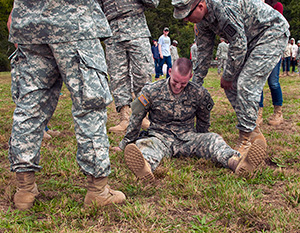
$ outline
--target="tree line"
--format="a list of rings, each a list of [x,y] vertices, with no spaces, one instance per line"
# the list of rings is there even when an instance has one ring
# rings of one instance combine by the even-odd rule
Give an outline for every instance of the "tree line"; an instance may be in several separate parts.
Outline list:
[[[152,37],[150,38],[152,43],[152,39],[158,39],[162,32],[164,27],[169,27],[170,31],[169,35],[172,40],[176,40],[179,42],[178,47],[179,56],[190,58],[190,47],[194,39],[194,35],[193,24],[189,22],[185,22],[182,20],[178,20],[173,17],[173,7],[171,4],[171,0],[160,0],[160,3],[158,7],[154,9],[146,9],[145,13],[147,21]],[[13,0],[0,0],[0,71],[9,71],[10,67],[8,57],[15,50],[14,45],[8,42],[8,31],[6,25],[8,17],[13,5]],[[280,0],[284,7],[283,14],[289,23],[290,25],[291,37],[295,38],[296,41],[300,39],[300,7],[299,0]],[[219,41],[217,36],[215,42],[215,52]]]

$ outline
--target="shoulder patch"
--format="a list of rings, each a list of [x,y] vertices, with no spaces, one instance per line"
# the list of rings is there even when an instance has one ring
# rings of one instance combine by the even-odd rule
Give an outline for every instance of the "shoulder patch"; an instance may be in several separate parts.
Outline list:
[[[139,99],[139,100],[144,106],[145,108],[149,103],[149,102],[145,97],[143,94],[137,98]]]
[[[233,37],[236,33],[236,29],[230,24],[226,24],[224,28],[224,32],[231,37]]]

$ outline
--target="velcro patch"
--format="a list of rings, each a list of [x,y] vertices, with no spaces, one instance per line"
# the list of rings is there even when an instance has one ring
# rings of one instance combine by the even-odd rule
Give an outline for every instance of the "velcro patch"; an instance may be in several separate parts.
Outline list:
[[[232,37],[236,34],[236,30],[231,24],[227,24],[224,28],[224,32],[231,37]]]
[[[145,97],[143,94],[142,95],[138,97],[139,101],[146,107],[149,103],[149,102]]]

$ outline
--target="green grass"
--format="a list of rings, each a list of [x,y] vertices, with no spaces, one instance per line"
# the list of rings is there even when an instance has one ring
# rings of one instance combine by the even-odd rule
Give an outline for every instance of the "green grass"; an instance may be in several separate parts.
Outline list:
[[[263,165],[248,179],[236,177],[232,172],[208,160],[193,158],[164,158],[155,173],[156,180],[154,184],[144,186],[138,182],[124,163],[122,152],[110,151],[112,171],[109,177],[109,183],[112,188],[120,190],[126,194],[127,200],[123,205],[84,209],[83,202],[86,192],[86,179],[80,171],[76,162],[76,152],[77,146],[72,119],[70,95],[64,85],[57,108],[49,124],[49,128],[61,131],[62,135],[42,143],[40,165],[44,168],[35,176],[40,193],[32,209],[22,212],[18,211],[13,204],[13,195],[16,188],[14,174],[10,172],[8,157],[8,142],[11,129],[14,104],[11,99],[9,73],[0,73],[0,191],[0,232],[279,232],[299,232],[300,226],[299,218],[300,198],[300,152],[299,148],[300,140],[299,132],[300,128],[300,77],[287,77],[281,78],[284,99],[283,110],[285,121],[281,126],[272,127],[267,124],[267,119],[273,112],[269,88],[265,87],[264,123],[262,129],[268,143],[268,156]],[[211,115],[211,131],[219,133],[230,146],[234,146],[238,136],[236,116],[222,90],[216,70],[211,68],[204,84],[214,98],[215,105]],[[115,125],[118,116],[111,104],[108,108],[108,127]],[[109,134],[110,146],[117,146],[124,135]]]

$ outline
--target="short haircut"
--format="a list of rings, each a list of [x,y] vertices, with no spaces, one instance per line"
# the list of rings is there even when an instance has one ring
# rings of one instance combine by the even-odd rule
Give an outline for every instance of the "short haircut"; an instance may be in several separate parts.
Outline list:
[[[174,63],[172,69],[175,70],[175,69],[183,76],[185,76],[191,73],[192,71],[192,64],[190,60],[186,58],[178,58]]]

